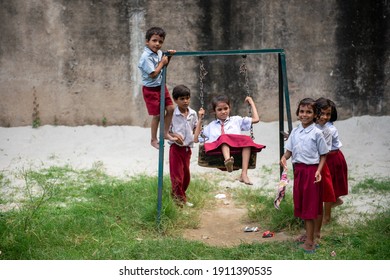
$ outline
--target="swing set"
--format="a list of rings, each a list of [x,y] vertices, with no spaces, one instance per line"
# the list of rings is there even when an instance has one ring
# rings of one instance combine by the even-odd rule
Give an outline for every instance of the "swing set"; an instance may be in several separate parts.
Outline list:
[[[240,67],[240,74],[244,74],[244,86],[247,96],[250,96],[249,83],[247,67],[247,56],[254,54],[277,54],[278,58],[279,109],[279,159],[284,153],[284,143],[285,139],[284,126],[284,115],[286,111],[288,131],[292,132],[292,123],[288,88],[286,62],[285,54],[283,49],[260,49],[258,50],[244,50],[206,51],[184,52],[177,52],[174,54],[164,53],[168,56],[194,56],[199,57],[199,71],[200,104],[204,109],[204,80],[207,74],[204,64],[203,58],[206,56],[221,56],[238,55],[242,56],[243,61]],[[158,176],[158,192],[157,215],[157,223],[160,227],[161,219],[163,176],[164,142],[160,140],[164,138],[163,131],[164,133],[165,95],[165,88],[167,67],[163,67],[163,73],[161,90],[160,113],[160,130]],[[224,169],[223,157],[219,156],[207,155],[204,150],[203,143],[200,143],[199,148],[198,161],[198,165],[205,167]],[[240,170],[242,161],[240,152],[233,157],[235,158],[233,170]],[[249,168],[252,169],[256,168],[257,153],[252,153],[250,157]],[[250,134],[251,138],[254,139],[253,132],[253,128],[251,125]],[[251,116],[251,112],[249,108],[249,116]],[[282,173],[282,167],[279,172]]]

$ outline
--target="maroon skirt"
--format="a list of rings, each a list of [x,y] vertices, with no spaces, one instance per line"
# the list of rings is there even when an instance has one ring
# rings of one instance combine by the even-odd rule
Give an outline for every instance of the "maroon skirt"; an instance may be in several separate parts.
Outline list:
[[[323,198],[323,194],[322,185],[319,183],[314,183],[315,179],[315,175],[318,165],[308,165],[301,163],[295,163],[294,166],[294,183],[293,190],[294,212],[294,216],[298,217],[305,220],[317,219],[319,215],[322,215],[323,209],[322,203]]]
[[[322,178],[320,184],[322,184],[323,192],[323,202],[334,202],[337,200],[336,199],[333,187],[332,178],[327,164],[325,163],[322,169],[321,176]]]
[[[328,153],[326,158],[326,162],[329,168],[332,179],[333,187],[336,199],[341,196],[348,195],[348,171],[347,164],[345,158],[343,154],[340,150],[335,150],[337,151],[332,151]]]
[[[223,144],[227,144],[230,148],[230,154],[240,154],[243,147],[251,147],[251,152],[259,152],[267,146],[255,143],[250,136],[246,135],[234,134],[222,134],[216,141],[209,143],[204,144],[205,151],[207,155],[222,155],[221,146]]]

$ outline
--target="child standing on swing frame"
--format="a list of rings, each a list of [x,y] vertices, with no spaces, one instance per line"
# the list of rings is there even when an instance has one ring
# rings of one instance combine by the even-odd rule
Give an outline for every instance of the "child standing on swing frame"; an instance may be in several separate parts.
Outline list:
[[[211,103],[213,112],[215,113],[216,119],[203,128],[203,129],[199,138],[200,131],[195,133],[195,142],[201,141],[201,142],[205,141],[204,147],[206,154],[213,155],[222,155],[224,159],[224,164],[228,173],[233,171],[234,158],[232,154],[242,153],[242,170],[239,181],[248,185],[252,185],[247,173],[248,171],[249,163],[251,152],[260,152],[265,146],[254,142],[250,136],[241,134],[241,131],[250,131],[252,124],[258,123],[260,119],[253,99],[249,96],[245,97],[245,102],[251,106],[252,113],[252,117],[230,116],[231,109],[229,97],[223,95],[218,95],[212,99]],[[201,124],[205,112],[203,108],[201,108],[198,113],[199,117],[199,121]]]
[[[315,238],[315,233],[320,234],[323,209],[323,200],[322,185],[318,183],[321,181],[321,172],[326,159],[326,155],[329,151],[325,139],[321,130],[315,126],[317,114],[316,102],[310,98],[305,98],[299,102],[296,114],[301,122],[298,127],[293,129],[285,145],[286,150],[280,161],[282,167],[287,171],[287,161],[291,156],[294,169],[294,183],[293,190],[294,216],[305,220],[306,241],[300,247],[307,253],[314,253],[317,246]]]
[[[163,69],[169,62],[171,57],[164,55],[161,49],[165,39],[166,33],[161,27],[153,27],[147,30],[145,37],[146,40],[144,50],[139,61],[138,68],[140,69],[142,77],[142,90],[145,103],[147,108],[148,114],[152,116],[151,127],[151,144],[154,148],[159,149],[159,143],[157,135],[160,119],[160,100],[162,80],[162,73]],[[171,136],[168,132],[174,110],[174,106],[167,87],[165,85],[165,107],[164,130],[164,138],[173,141],[179,140]],[[174,50],[167,50],[171,55],[177,52]]]

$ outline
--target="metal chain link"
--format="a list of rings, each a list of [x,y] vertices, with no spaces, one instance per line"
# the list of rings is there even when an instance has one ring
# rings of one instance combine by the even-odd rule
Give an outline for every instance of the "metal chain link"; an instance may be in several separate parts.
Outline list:
[[[200,82],[199,80],[200,90],[200,98],[201,108],[204,108],[204,86],[203,81],[208,73],[205,68],[204,65],[203,59],[204,58],[200,57],[200,69],[199,76]]]
[[[200,102],[201,108],[205,109],[204,106],[204,85],[203,81],[208,73],[205,68],[204,65],[203,59],[204,58],[200,57],[200,61],[199,70],[200,68],[199,75],[199,82],[200,92],[199,94],[200,98]],[[204,143],[205,141],[205,137],[203,133],[204,124],[202,120],[201,131],[201,138],[202,136]],[[201,121],[200,119],[199,121]],[[204,116],[203,117],[204,119]]]
[[[249,82],[248,73],[247,69],[246,60],[247,56],[245,55],[244,54],[242,63],[239,69],[240,74],[243,74],[244,76],[244,88],[247,96],[250,97]],[[253,140],[255,139],[253,130],[253,126],[251,123],[250,132],[251,137]],[[253,116],[252,115],[252,109],[250,105],[248,105],[249,111],[249,117]]]

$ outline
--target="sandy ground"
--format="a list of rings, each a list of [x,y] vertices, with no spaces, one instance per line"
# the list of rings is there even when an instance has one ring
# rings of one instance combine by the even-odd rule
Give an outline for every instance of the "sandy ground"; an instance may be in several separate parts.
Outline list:
[[[0,171],[11,180],[15,188],[23,186],[23,182],[18,180],[17,174],[26,169],[38,169],[54,166],[61,166],[68,165],[76,169],[89,169],[97,166],[104,169],[109,174],[114,176],[125,177],[141,174],[158,175],[159,152],[150,146],[150,129],[130,126],[112,126],[108,127],[90,126],[71,127],[61,126],[43,126],[36,129],[29,127],[0,128]],[[370,177],[381,178],[390,177],[390,116],[375,117],[371,116],[363,116],[335,122],[343,145],[342,150],[346,158],[349,168],[350,188],[363,178]],[[278,122],[261,123],[254,125],[255,141],[268,146],[257,156],[257,168],[249,171],[249,176],[254,183],[253,188],[269,188],[276,191],[279,169],[279,141]],[[194,239],[203,240],[210,243],[214,240],[220,240],[218,244],[225,245],[236,244],[243,241],[247,242],[246,238],[255,233],[243,233],[242,228],[245,224],[245,210],[235,206],[233,201],[228,198],[216,205],[221,205],[211,214],[205,213],[204,217],[211,216],[215,218],[211,226],[215,226],[216,216],[219,221],[228,220],[222,217],[233,217],[237,220],[235,228],[236,232],[230,232],[230,238],[225,239],[214,236],[218,233],[208,233],[206,224],[200,224],[205,230],[195,235]],[[201,167],[197,165],[197,157],[198,147],[194,146],[191,164],[192,173],[221,180],[221,188],[246,187],[235,179],[240,175],[238,171],[231,173],[222,172],[218,170]],[[357,213],[364,213],[376,208],[377,204],[384,204],[383,199],[387,199],[385,205],[389,205],[387,196],[380,200],[362,197],[358,198],[348,194],[344,201],[357,209]],[[163,172],[168,173],[168,153],[169,145],[165,143]],[[10,189],[2,188],[0,192],[1,197],[7,197],[10,193]],[[0,205],[0,210],[7,210],[7,205]],[[219,229],[230,225],[219,225]],[[259,232],[255,239],[259,239]]]

